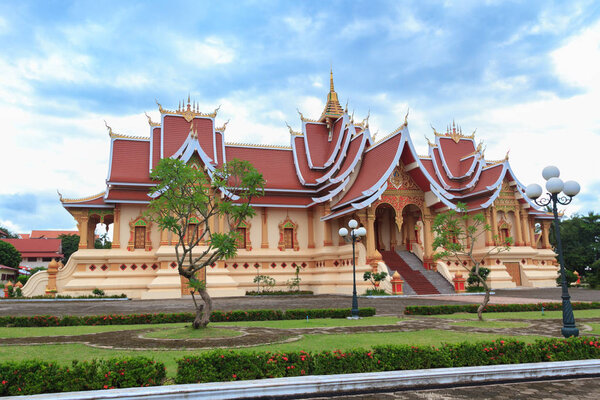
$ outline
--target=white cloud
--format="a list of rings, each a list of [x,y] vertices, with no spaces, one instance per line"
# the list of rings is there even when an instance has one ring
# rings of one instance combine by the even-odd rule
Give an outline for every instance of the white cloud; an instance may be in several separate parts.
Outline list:
[[[208,68],[216,65],[227,64],[231,63],[235,58],[235,52],[232,46],[226,43],[222,38],[211,36],[201,40],[191,40],[181,37],[176,39],[175,44],[175,48],[178,56],[184,61],[191,64],[197,68]]]

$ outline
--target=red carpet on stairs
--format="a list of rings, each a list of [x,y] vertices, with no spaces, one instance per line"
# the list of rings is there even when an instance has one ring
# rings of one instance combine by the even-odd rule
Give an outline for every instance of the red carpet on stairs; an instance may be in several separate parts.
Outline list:
[[[384,251],[380,250],[383,260],[390,269],[399,273],[404,281],[418,294],[439,294],[439,292],[427,279],[420,271],[416,271],[410,268],[408,264],[394,251]]]

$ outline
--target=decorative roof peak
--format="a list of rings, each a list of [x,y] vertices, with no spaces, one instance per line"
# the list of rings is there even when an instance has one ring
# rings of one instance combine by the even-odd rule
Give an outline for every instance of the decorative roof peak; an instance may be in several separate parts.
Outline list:
[[[476,130],[470,135],[464,135],[460,126],[456,125],[455,121],[453,119],[452,125],[447,125],[446,133],[444,134],[438,133],[432,125],[432,127],[435,136],[440,137],[448,137],[454,140],[455,143],[458,143],[460,139],[474,139]]]
[[[149,126],[153,127],[160,126],[160,122],[153,122],[150,116],[145,112],[146,113],[144,113],[148,120]]]
[[[185,100],[178,103],[178,107],[176,110],[172,110],[164,109],[158,101],[159,100],[155,100],[161,114],[180,115],[184,117],[187,122],[190,122],[196,117],[215,118],[220,108],[220,104],[212,113],[203,113],[199,111],[199,104],[194,101],[192,102],[189,94],[188,93],[187,105]]]
[[[332,119],[336,119],[343,115],[344,111],[339,103],[338,96],[334,89],[333,75],[332,68],[330,71],[330,90],[327,96],[327,102],[323,111],[319,119],[320,122],[325,122],[328,118]]]

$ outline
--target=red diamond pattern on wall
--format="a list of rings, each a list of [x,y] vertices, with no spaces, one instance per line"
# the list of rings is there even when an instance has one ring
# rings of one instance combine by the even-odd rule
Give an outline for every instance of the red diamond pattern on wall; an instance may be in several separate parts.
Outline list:
[[[137,268],[137,266],[138,265],[135,264],[131,265],[131,269],[134,270],[138,269]]]
[[[119,268],[124,271],[127,267],[126,266],[125,264],[121,264]]]
[[[271,265],[272,268],[275,268],[276,267],[276,263],[273,262]]]
[[[247,269],[249,266],[249,264],[248,263],[244,263],[243,266],[243,267]]]
[[[176,262],[172,262],[170,265],[171,268],[175,269],[177,267],[177,263]]]
[[[339,264],[339,263],[336,259],[333,264],[336,266],[340,265]]]
[[[100,267],[102,271],[106,271],[109,267],[105,264],[104,264]]]
[[[282,264],[281,262],[281,267],[284,268],[288,265],[284,262]]]
[[[89,268],[92,272],[93,271],[96,269],[96,266],[92,264],[92,265],[89,266]]]
[[[160,267],[156,264],[154,264],[150,267],[154,270],[156,270]]]
[[[304,261],[301,265],[304,269],[307,265]]]
[[[142,270],[146,270],[148,268],[147,264],[143,264],[141,267]]]
[[[238,265],[237,263],[234,263],[233,266],[234,269],[237,269]]]

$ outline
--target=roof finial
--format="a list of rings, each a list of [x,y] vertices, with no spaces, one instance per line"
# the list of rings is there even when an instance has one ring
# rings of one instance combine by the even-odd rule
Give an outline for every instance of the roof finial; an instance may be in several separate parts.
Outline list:
[[[113,131],[111,127],[107,124],[106,120],[104,120],[104,122],[109,134],[109,136],[112,136],[113,135]]]
[[[330,69],[330,92],[334,92],[334,86],[333,77],[332,66]]]
[[[409,112],[409,108],[407,108],[407,111],[405,115],[404,124],[407,125],[408,125],[408,118]]]
[[[187,108],[189,111],[190,107],[190,93],[188,92]]]
[[[62,203],[63,197],[59,190],[57,188],[57,193],[59,197],[59,199]]]
[[[347,98],[347,100],[344,111],[346,113],[348,113],[348,108],[349,98]]]

